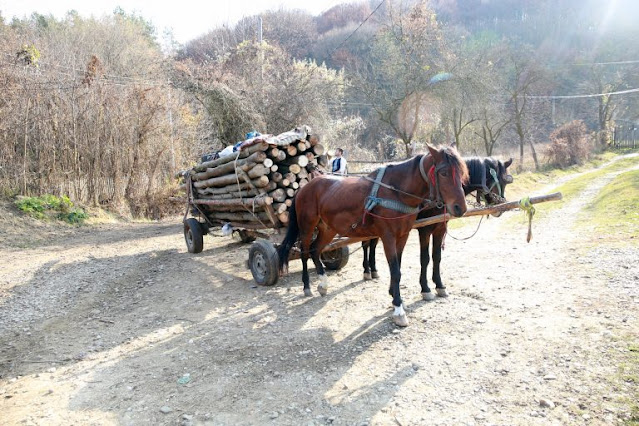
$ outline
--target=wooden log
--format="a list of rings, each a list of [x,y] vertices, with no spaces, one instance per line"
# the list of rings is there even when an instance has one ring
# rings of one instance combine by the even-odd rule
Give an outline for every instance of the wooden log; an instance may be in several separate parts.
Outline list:
[[[296,146],[299,153],[302,153],[306,151],[307,150],[306,141],[299,141]]]
[[[296,175],[298,179],[307,179],[309,174],[306,168],[302,168],[298,174]]]
[[[285,151],[281,150],[280,151],[276,160],[277,162],[281,162],[285,160],[287,157],[287,153]]]
[[[285,211],[287,211],[288,207],[286,204],[287,203],[274,203],[272,206],[275,213],[278,215],[284,212]]]
[[[196,195],[215,198],[216,197],[229,198],[250,197],[262,194],[266,191],[274,190],[278,187],[275,182],[268,182],[266,186],[262,188],[254,187],[249,187],[244,183],[240,184],[245,189],[238,192],[237,185],[233,185],[223,188],[228,192],[221,193],[218,191],[222,188],[204,188],[196,190]]]
[[[224,199],[220,200],[214,199],[197,199],[193,200],[193,204],[200,204],[210,206],[244,206],[250,208],[253,206],[260,206],[269,205],[273,203],[273,198],[269,197],[259,196],[254,198],[232,199]]]
[[[292,183],[293,182],[297,181],[297,175],[293,173],[289,172],[284,175],[284,178],[288,180],[288,181]]]
[[[275,172],[270,174],[270,180],[277,183],[281,181],[283,179],[283,175],[282,174],[278,172]]]
[[[287,207],[291,207],[293,203],[293,200],[291,199],[286,199],[284,203]]]
[[[313,146],[312,151],[315,155],[319,156],[324,154],[325,153],[325,149],[323,145],[319,144],[317,144]]]
[[[279,155],[280,151],[277,147],[274,147],[267,150],[267,154],[270,158],[277,159]]]
[[[268,193],[269,197],[276,201],[280,203],[285,201],[287,197],[287,195],[284,189],[278,188],[273,191]]]
[[[301,188],[308,184],[308,179],[304,178],[305,179],[300,179],[299,183],[298,183],[300,188]]]
[[[202,172],[193,174],[191,178],[195,181],[203,180],[232,173],[234,173],[235,167],[243,167],[243,170],[248,170],[253,167],[256,163],[260,163],[266,160],[267,156],[264,152],[258,151],[243,159],[239,159],[237,162],[233,161],[224,164],[213,168],[208,168]]]
[[[300,172],[301,168],[299,165],[295,164],[288,165],[280,164],[280,170],[282,173],[286,173],[290,172],[291,173],[296,174]]]
[[[293,198],[295,194],[295,190],[291,188],[289,188],[285,190],[286,194],[288,198]]]
[[[233,174],[217,177],[211,178],[206,180],[195,182],[194,185],[196,188],[209,187],[220,187],[230,185],[237,182],[238,178],[234,172]],[[252,179],[267,175],[271,170],[259,164],[247,171],[248,176]]]
[[[273,164],[270,168],[271,172],[277,172],[279,168],[280,167],[276,164]]]
[[[274,164],[273,160],[269,158],[265,158],[262,162],[262,164],[266,167],[271,168]]]
[[[277,183],[278,187],[282,188],[286,188],[290,186],[290,182],[288,179],[284,178],[279,182]]]
[[[266,176],[261,176],[257,178],[252,180],[250,184],[240,181],[239,187],[236,182],[227,186],[218,188],[211,188],[201,189],[198,191],[204,191],[205,189],[207,194],[222,194],[232,192],[234,192],[256,188],[263,188],[268,186],[269,182],[269,178]],[[181,185],[179,189],[186,189],[186,185]]]
[[[284,212],[279,214],[278,217],[279,221],[284,224],[288,224],[289,220],[289,212],[287,211]]]
[[[287,156],[292,157],[296,156],[298,152],[297,148],[293,145],[289,145],[286,147],[287,155]]]
[[[238,198],[248,198],[256,196],[261,194],[265,191],[269,191],[273,190],[277,188],[276,182],[269,182],[267,186],[263,188],[250,189],[246,190],[238,191],[237,192],[237,186],[233,186],[236,190],[235,192],[222,193],[222,194],[217,193],[211,194],[209,191],[214,188],[208,188],[200,189],[196,190],[195,198],[227,199]]]
[[[301,167],[305,167],[308,163],[309,162],[308,158],[304,155],[299,155],[297,156],[288,158],[282,162],[283,164],[292,165],[297,165]]]
[[[230,155],[214,160],[202,163],[194,168],[195,172],[202,172],[209,168],[213,168],[226,163],[233,161],[238,157],[236,152],[235,154]],[[243,158],[247,157],[252,154],[259,151],[266,151],[269,147],[269,145],[265,143],[259,143],[246,148],[245,148],[240,151],[239,158]]]
[[[315,155],[311,152],[308,152],[307,151],[306,156],[309,161],[309,163],[315,159]]]
[[[254,214],[245,211],[243,212],[217,212],[207,213],[207,217],[214,219],[230,221],[235,221],[256,222],[259,220],[264,221],[268,221],[268,215],[264,212],[258,212]]]
[[[309,135],[308,134],[307,139],[311,145],[312,146],[314,146],[320,143],[320,139],[318,135]]]
[[[291,188],[295,189],[295,190],[299,189],[300,185],[298,182],[292,182],[291,184]]]

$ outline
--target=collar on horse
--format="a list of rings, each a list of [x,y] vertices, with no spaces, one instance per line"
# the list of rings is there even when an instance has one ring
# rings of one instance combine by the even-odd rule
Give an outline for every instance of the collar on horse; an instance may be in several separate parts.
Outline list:
[[[432,165],[427,174],[424,168],[424,161],[427,155],[423,155],[419,163],[419,170],[422,177],[429,186],[429,198],[425,198],[419,197],[413,194],[406,193],[382,182],[387,167],[384,166],[379,169],[369,196],[367,197],[365,207],[365,215],[370,212],[377,206],[397,211],[406,214],[416,214],[423,209],[435,207],[439,208],[443,207],[443,203],[439,188],[439,181],[438,172],[448,164],[441,162],[438,166]],[[412,207],[407,205],[398,200],[394,200],[376,197],[380,186],[423,200],[418,207]]]

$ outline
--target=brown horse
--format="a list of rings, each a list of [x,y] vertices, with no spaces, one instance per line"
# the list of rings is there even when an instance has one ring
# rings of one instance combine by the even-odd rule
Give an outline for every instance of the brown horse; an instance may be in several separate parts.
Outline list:
[[[514,181],[507,169],[512,163],[512,158],[505,162],[491,157],[483,158],[472,157],[464,159],[469,172],[469,180],[462,186],[466,195],[476,191],[477,202],[483,201],[488,205],[498,204],[505,201],[505,187]],[[428,285],[427,268],[430,259],[429,248],[431,237],[433,244],[432,252],[433,268],[432,279],[435,284],[437,297],[447,297],[446,288],[443,283],[440,274],[440,266],[443,241],[447,231],[447,222],[442,222],[419,228],[420,248],[420,261],[421,265],[420,282],[423,299],[429,301],[434,300],[435,296],[431,291]],[[378,238],[362,243],[364,262],[364,280],[378,278],[375,262],[375,249],[378,242]],[[433,209],[419,213],[418,220],[444,213],[443,209]]]
[[[453,147],[447,147],[438,149],[428,146],[430,155],[419,155],[407,161],[385,167],[364,177],[345,177],[323,176],[314,179],[298,191],[290,211],[290,220],[286,236],[278,250],[281,274],[287,269],[289,253],[294,244],[300,239],[302,252],[304,295],[312,296],[307,263],[310,253],[320,280],[318,290],[321,295],[327,294],[328,282],[320,257],[322,250],[337,235],[352,237],[380,237],[384,243],[385,254],[391,271],[390,293],[393,298],[394,311],[393,320],[398,326],[407,326],[408,322],[402,303],[399,284],[402,253],[408,236],[419,211],[437,206],[445,206],[454,216],[461,216],[467,211],[462,185],[468,177],[466,165]],[[314,230],[318,230],[316,238],[312,242]]]

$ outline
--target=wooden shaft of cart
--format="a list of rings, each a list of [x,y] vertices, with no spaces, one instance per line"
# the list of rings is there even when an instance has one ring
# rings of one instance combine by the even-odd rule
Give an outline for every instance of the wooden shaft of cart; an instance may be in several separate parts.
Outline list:
[[[520,207],[520,200],[496,205],[469,210],[461,217],[481,216],[516,209]],[[367,241],[378,237],[356,237],[352,238],[346,237],[341,237],[326,246],[323,252],[334,250],[339,248],[359,242]],[[416,220],[413,226],[414,229],[454,219],[460,219],[460,217],[455,217],[448,213],[445,213],[428,218]],[[562,194],[558,192],[550,194],[534,197],[530,197],[530,204],[536,204],[551,201],[557,201],[562,199]]]

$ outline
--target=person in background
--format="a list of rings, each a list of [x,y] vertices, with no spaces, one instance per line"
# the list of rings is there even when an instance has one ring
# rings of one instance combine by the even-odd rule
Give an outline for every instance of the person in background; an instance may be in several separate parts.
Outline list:
[[[345,158],[343,158],[343,149],[337,148],[335,151],[335,157],[331,163],[331,173],[336,174],[347,175],[347,162]]]

